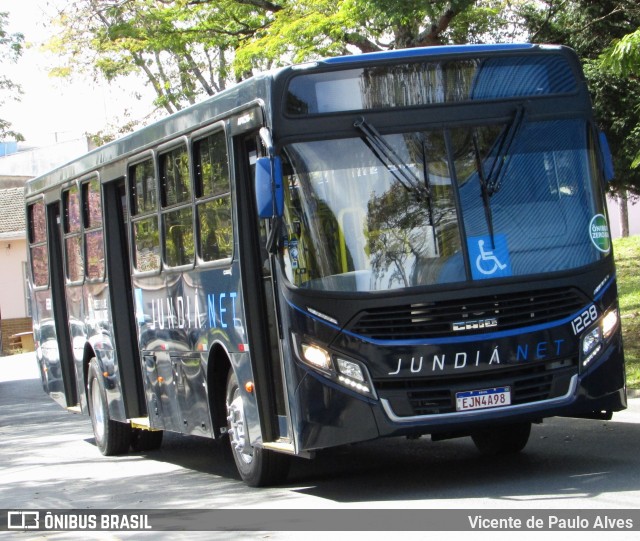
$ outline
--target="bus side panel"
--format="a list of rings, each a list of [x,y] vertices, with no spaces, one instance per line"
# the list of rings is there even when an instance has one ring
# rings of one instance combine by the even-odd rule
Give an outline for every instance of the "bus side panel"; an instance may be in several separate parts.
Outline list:
[[[239,268],[237,264],[229,268],[219,268],[157,277],[134,278],[133,291],[143,365],[145,392],[152,427],[183,433],[211,437],[213,433],[210,399],[214,384],[206,380],[209,351],[216,345],[222,346],[232,365],[234,355],[247,344],[240,286],[238,282]],[[250,373],[247,380],[253,380]]]
[[[118,421],[127,422],[127,416],[124,405],[121,381],[121,376],[118,364],[118,359],[113,344],[113,331],[111,323],[111,310],[109,298],[109,292],[110,286],[106,283],[85,284],[83,292],[84,296],[84,339],[89,345],[94,354],[105,377],[105,385],[110,418]],[[78,351],[78,355],[84,356],[84,342],[83,351]]]
[[[71,342],[71,346],[74,368],[75,366],[75,382],[78,395],[78,402],[83,412],[88,412],[85,389],[85,382],[83,365],[85,344],[87,340],[87,329],[85,323],[85,310],[83,290],[83,285],[67,285],[65,293],[66,295],[66,304],[68,312],[67,317]]]
[[[33,292],[34,310],[34,335],[36,346],[36,357],[38,362],[43,389],[55,401],[62,407],[67,406],[58,344],[53,317],[51,294],[50,290],[41,290]]]

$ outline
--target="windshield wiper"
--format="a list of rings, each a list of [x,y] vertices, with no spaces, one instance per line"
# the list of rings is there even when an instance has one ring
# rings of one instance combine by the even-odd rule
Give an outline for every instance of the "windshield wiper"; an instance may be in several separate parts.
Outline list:
[[[490,197],[494,194],[489,192],[488,183],[484,173],[484,171],[479,149],[477,133],[475,129],[473,131],[473,145],[476,168],[481,188],[481,195],[487,224],[491,240],[492,249],[495,249],[494,233],[492,211],[490,203]]]
[[[354,127],[360,131],[363,135],[363,140],[368,147],[387,169],[406,190],[415,194],[418,200],[425,198],[427,202],[430,225],[433,225],[432,198],[428,174],[426,171],[426,146],[423,142],[423,166],[425,170],[425,180],[424,184],[404,161],[399,157],[395,151],[384,139],[375,128],[362,117],[359,117],[354,123]]]
[[[523,122],[525,110],[522,105],[517,108],[513,118],[506,128],[503,136],[500,141],[491,169],[487,178],[487,189],[490,197],[494,194],[499,191],[502,171],[507,160],[510,155],[510,151],[514,140]]]
[[[490,170],[488,176],[485,175],[479,148],[477,133],[475,129],[473,131],[473,146],[477,172],[481,188],[481,195],[487,224],[491,240],[492,249],[495,249],[494,231],[492,211],[490,203],[490,198],[499,191],[502,171],[509,155],[512,144],[523,122],[524,114],[524,106],[519,106],[516,111],[514,117],[505,130],[501,139]]]

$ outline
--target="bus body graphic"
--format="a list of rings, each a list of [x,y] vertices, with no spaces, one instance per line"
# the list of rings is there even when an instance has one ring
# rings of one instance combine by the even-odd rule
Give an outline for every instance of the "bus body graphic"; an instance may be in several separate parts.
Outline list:
[[[438,47],[331,58],[300,69],[289,67],[253,77],[213,97],[28,182],[26,190],[30,277],[37,354],[44,390],[63,407],[91,415],[97,447],[105,455],[158,448],[165,431],[229,440],[240,476],[252,487],[283,480],[291,456],[312,457],[316,450],[388,436],[472,437],[481,452],[514,453],[526,446],[531,424],[553,416],[606,418],[627,406],[615,273],[604,201],[604,177],[609,161],[594,123],[589,97],[575,54],[568,48],[515,44]]]

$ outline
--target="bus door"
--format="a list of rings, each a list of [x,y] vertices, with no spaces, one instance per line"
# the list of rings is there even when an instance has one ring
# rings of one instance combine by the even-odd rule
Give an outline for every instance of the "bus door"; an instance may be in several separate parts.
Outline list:
[[[253,186],[256,159],[265,154],[259,135],[255,133],[234,137],[234,156],[236,163],[236,185],[239,214],[239,240],[243,290],[250,348],[251,362],[255,384],[263,447],[290,453],[295,452],[288,402],[283,377],[283,367],[281,359],[277,302],[271,258],[266,249],[268,230],[267,221],[258,220]],[[256,442],[249,426],[251,444]]]
[[[58,403],[68,408],[77,408],[79,403],[76,372],[72,347],[65,291],[65,280],[62,236],[61,211],[59,200],[47,205],[47,228],[49,251],[49,258],[52,323],[55,330],[56,343],[47,339],[47,344],[41,343],[41,347],[53,348],[57,346],[59,361],[60,375],[63,382],[64,398],[51,395]],[[49,350],[48,357],[53,358],[56,354]]]
[[[143,383],[142,366],[139,353],[137,334],[137,325],[133,301],[129,246],[127,230],[128,216],[128,208],[126,194],[125,179],[103,183],[103,199],[106,272],[108,277],[110,305],[112,309],[111,320],[113,348],[117,353],[117,360],[125,418],[129,419],[145,417],[147,413]]]

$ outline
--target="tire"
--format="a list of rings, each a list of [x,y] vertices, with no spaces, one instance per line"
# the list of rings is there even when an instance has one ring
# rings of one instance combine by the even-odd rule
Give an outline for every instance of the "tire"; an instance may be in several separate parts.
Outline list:
[[[244,419],[244,408],[243,401],[235,373],[231,369],[227,378],[226,395],[227,429],[231,451],[238,471],[243,481],[248,485],[254,487],[268,486],[281,482],[285,479],[289,469],[290,457],[286,455],[261,448],[251,446],[249,440]]]
[[[473,433],[471,436],[476,447],[482,454],[492,456],[501,455],[516,454],[523,450],[529,440],[531,429],[531,423],[520,423],[517,424],[494,427]]]
[[[163,438],[163,431],[157,430],[146,430],[133,427],[131,437],[131,447],[134,452],[143,452],[157,450],[161,446]]]
[[[89,408],[96,444],[101,453],[106,456],[111,456],[126,453],[129,449],[131,441],[131,427],[129,423],[118,422],[109,418],[105,385],[97,360],[93,357],[89,366],[87,387]]]

